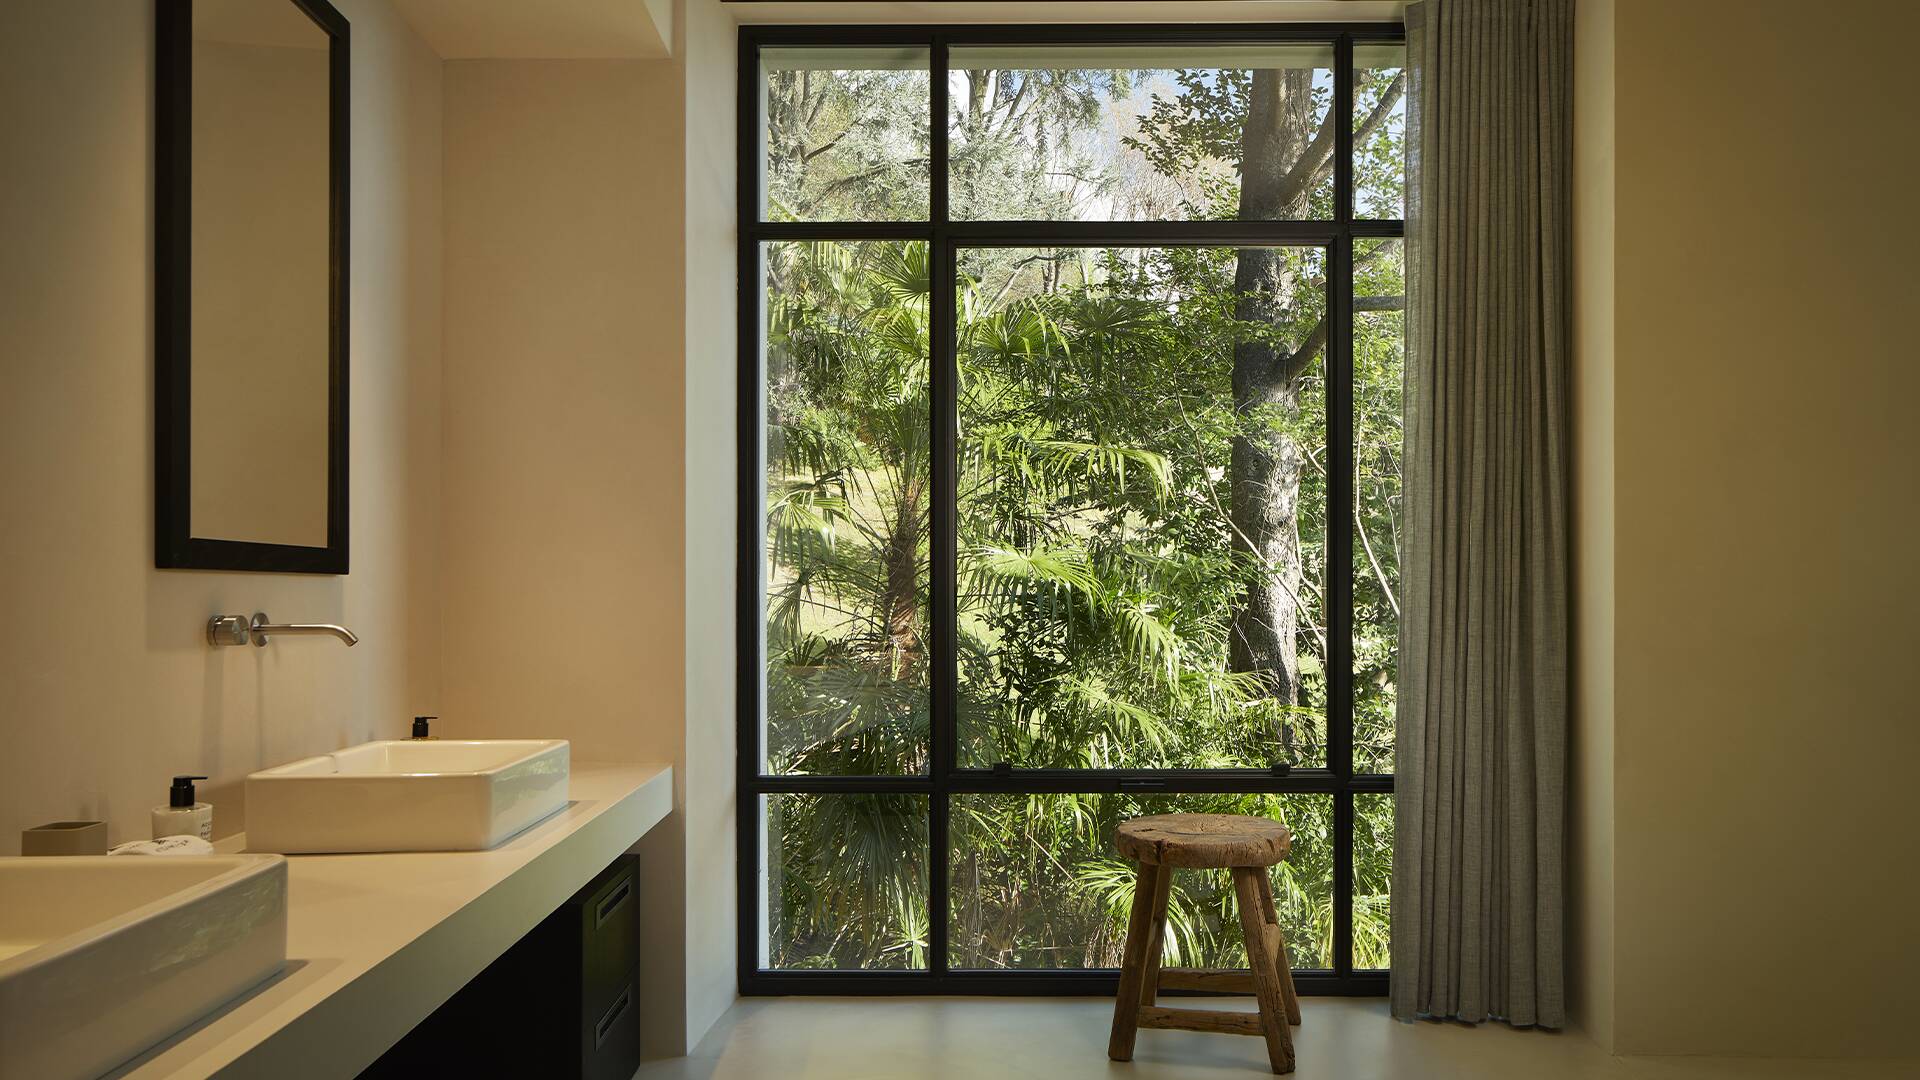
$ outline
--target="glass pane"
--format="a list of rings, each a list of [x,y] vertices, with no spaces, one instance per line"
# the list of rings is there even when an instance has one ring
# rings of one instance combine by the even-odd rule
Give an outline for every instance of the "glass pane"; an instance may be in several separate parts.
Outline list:
[[[1393,772],[1400,583],[1398,559],[1402,502],[1403,369],[1404,359],[1404,243],[1401,239],[1356,240],[1354,262],[1354,504],[1353,581],[1354,715],[1353,753],[1356,772]]]
[[[775,794],[761,797],[764,863],[760,875],[760,965],[769,969],[926,969],[928,932],[928,796],[904,794]]]
[[[958,730],[960,765],[1068,768],[1260,768],[1325,762],[1324,475],[1324,252],[1318,248],[1206,249],[965,249],[959,255]]]
[[[956,48],[949,53],[950,212],[955,220],[1064,220],[1325,219],[1332,217],[1332,133],[1326,130],[1332,83],[1331,45],[1199,45],[1169,46],[1044,46]]]
[[[1359,45],[1354,48],[1354,217],[1366,219],[1398,219],[1404,217],[1406,106],[1406,51],[1403,45]]]
[[[927,769],[928,689],[929,504],[928,265],[926,245],[916,242],[783,242],[764,245],[766,462],[765,769],[770,773],[849,774],[921,773]]]
[[[1354,925],[1352,965],[1355,970],[1382,970],[1390,968],[1391,914],[1389,901],[1391,885],[1394,835],[1394,796],[1390,794],[1359,794],[1355,796]]]
[[[887,47],[879,48],[782,48],[761,50],[764,101],[762,218],[781,221],[925,220],[928,216],[930,87],[927,49]]]
[[[1136,867],[1114,852],[1113,835],[1120,821],[1145,814],[1187,812],[1254,814],[1285,821],[1295,836],[1289,858],[1272,869],[1272,889],[1294,969],[1332,967],[1332,798],[1324,795],[979,795],[953,796],[950,902],[950,964],[957,969],[1115,968],[1120,965]],[[1170,897],[1165,962],[1168,966],[1245,967],[1247,962],[1230,875],[1222,871],[1177,871]]]

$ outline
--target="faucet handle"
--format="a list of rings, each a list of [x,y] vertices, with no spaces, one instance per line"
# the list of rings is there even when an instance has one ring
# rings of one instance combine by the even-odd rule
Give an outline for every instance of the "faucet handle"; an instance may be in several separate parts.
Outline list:
[[[213,646],[234,646],[248,644],[251,636],[251,623],[248,617],[240,615],[216,615],[209,619],[206,630],[207,642]]]

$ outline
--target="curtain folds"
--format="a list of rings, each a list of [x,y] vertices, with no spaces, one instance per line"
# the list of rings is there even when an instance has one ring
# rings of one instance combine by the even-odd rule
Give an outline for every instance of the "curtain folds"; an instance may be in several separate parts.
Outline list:
[[[1572,0],[1424,0],[1408,10],[1409,77],[1408,335],[1403,623],[1398,722],[1391,1005],[1395,1017],[1501,1018],[1517,1025],[1564,1026],[1564,876],[1569,556],[1568,511]]]

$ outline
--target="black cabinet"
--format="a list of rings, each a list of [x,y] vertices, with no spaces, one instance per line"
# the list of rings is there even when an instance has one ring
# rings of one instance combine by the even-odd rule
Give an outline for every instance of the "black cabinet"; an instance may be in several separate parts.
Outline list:
[[[639,1064],[637,953],[639,932],[637,858],[629,855],[618,859],[428,1017],[360,1076],[380,1080],[450,1075],[576,1077],[586,1080],[629,1080]]]

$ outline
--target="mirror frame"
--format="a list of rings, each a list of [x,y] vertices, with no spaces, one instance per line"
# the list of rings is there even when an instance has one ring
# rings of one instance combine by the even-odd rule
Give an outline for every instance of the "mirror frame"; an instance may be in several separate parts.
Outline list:
[[[156,0],[155,189],[155,559],[157,568],[348,574],[349,365],[348,360],[349,214],[349,23],[327,0],[288,0],[329,35],[329,360],[327,544],[321,547],[194,537],[191,526],[191,261],[192,0]]]

